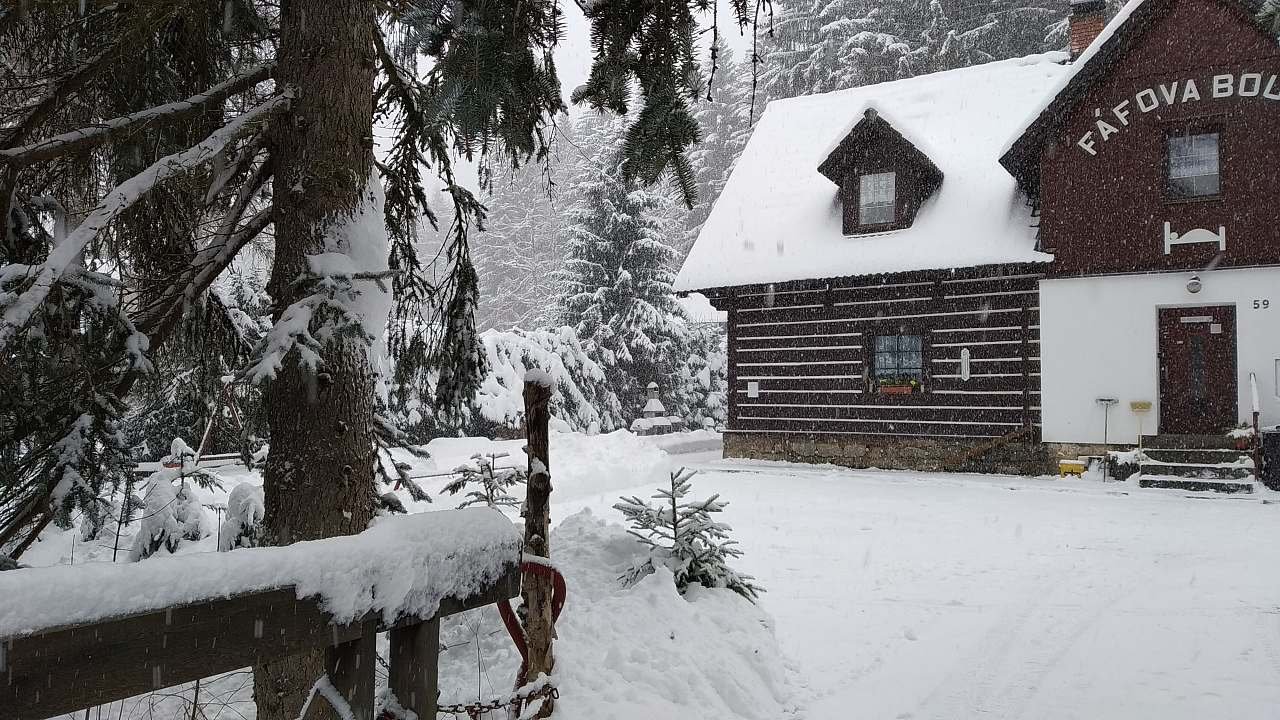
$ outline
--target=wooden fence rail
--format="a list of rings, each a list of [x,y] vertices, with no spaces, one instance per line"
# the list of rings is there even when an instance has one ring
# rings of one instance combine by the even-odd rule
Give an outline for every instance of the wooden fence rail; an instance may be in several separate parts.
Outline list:
[[[357,720],[373,720],[376,634],[384,631],[390,634],[389,685],[402,705],[422,718],[435,718],[440,618],[518,596],[520,589],[519,555],[513,552],[504,574],[493,583],[466,597],[445,597],[433,617],[404,617],[388,626],[376,612],[347,623],[335,623],[316,598],[298,599],[292,586],[198,602],[83,624],[49,628],[16,637],[0,638],[0,720],[39,720],[169,687],[318,648],[328,648],[328,670],[331,683],[348,699]]]

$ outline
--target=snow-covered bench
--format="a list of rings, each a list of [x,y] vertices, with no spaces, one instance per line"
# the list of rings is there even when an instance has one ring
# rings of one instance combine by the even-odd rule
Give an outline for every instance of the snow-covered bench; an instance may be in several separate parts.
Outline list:
[[[376,632],[389,631],[391,646],[390,686],[403,706],[424,718],[435,717],[439,617],[517,596],[520,583],[520,537],[512,523],[496,510],[481,508],[383,518],[360,535],[299,543],[289,546],[163,557],[130,564],[95,564],[10,570],[0,576],[0,720],[51,717],[317,648],[328,648],[330,681],[362,718],[372,716]]]

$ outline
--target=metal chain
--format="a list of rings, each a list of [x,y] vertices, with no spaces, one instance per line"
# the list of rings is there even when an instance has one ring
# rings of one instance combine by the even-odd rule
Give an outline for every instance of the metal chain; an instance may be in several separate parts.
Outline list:
[[[535,699],[542,698],[559,699],[558,689],[553,686],[547,685],[539,688],[486,702],[478,702],[465,704],[443,705],[437,705],[437,713],[457,715],[465,715],[473,720],[477,720],[485,714],[510,706],[518,706]]]

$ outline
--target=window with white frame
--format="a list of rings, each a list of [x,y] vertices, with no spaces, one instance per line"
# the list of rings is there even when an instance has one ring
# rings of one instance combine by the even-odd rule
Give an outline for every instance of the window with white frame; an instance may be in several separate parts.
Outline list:
[[[865,174],[860,176],[859,197],[859,225],[864,226],[892,224],[896,219],[896,172],[884,172],[883,173]]]
[[[1189,133],[1173,134],[1167,137],[1167,157],[1168,197],[1178,199],[1217,196],[1220,192],[1220,134],[1216,132]]]

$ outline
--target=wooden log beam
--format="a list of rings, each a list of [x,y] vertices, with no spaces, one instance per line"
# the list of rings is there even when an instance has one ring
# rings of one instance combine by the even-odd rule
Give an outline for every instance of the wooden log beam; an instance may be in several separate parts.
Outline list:
[[[438,618],[394,629],[389,632],[389,687],[402,707],[416,714],[419,719],[436,717],[438,696],[438,659],[440,647],[440,624]]]
[[[333,622],[314,597],[299,600],[291,587],[212,600],[76,626],[52,628],[30,635],[0,639],[0,720],[39,720],[212,676],[298,653],[360,640],[376,615],[343,624]],[[440,603],[436,619],[519,595],[520,569],[513,560],[504,576],[477,594],[465,598],[447,597]],[[389,630],[423,622],[414,616],[380,629]],[[346,693],[335,677],[334,684]]]
[[[527,496],[525,512],[525,553],[550,559],[549,537],[550,527],[549,497],[552,490],[549,468],[549,402],[552,388],[545,378],[525,378],[524,393],[528,464]],[[542,675],[550,675],[554,666],[552,647],[554,625],[552,609],[554,588],[551,578],[544,574],[528,573],[523,578],[523,591],[526,614],[524,629],[528,648],[526,683]],[[544,701],[536,717],[547,718],[554,708],[549,696]]]
[[[326,670],[332,684],[348,703],[354,720],[373,720],[377,623],[376,619],[370,618],[360,624],[358,636],[350,641],[330,646],[327,651]]]

